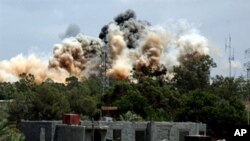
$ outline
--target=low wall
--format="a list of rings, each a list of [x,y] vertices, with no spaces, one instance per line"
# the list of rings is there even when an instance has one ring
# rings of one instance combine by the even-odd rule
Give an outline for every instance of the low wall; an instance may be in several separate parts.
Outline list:
[[[85,127],[79,126],[62,125],[57,125],[56,128],[55,132],[55,136],[54,141],[85,141]]]
[[[54,141],[54,138],[56,125],[58,125],[62,124],[61,121],[22,121],[21,124],[21,130],[25,137],[25,140],[28,141]]]
[[[12,98],[11,100],[0,100],[0,108],[5,109],[6,109],[9,103],[13,102]]]
[[[59,121],[23,121],[21,124],[21,130],[24,134],[26,138],[26,141],[90,141],[93,137],[99,141],[113,140],[122,141],[160,141],[164,140],[173,141],[184,141],[186,135],[194,135],[198,132],[206,132],[206,124],[195,123],[191,122],[142,122],[120,121],[107,122],[105,121],[97,121],[93,122],[89,121],[82,121],[80,125],[67,125],[63,124]]]

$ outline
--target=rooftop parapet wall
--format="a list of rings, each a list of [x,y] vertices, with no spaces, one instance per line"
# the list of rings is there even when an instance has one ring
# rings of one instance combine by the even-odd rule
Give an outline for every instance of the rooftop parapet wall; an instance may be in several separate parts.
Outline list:
[[[7,109],[8,104],[12,102],[13,102],[12,98],[11,100],[0,100],[0,108],[5,109],[3,110]]]
[[[73,137],[69,139],[72,139],[76,137],[80,137],[86,141],[90,139],[92,135],[92,132],[99,131],[97,132],[101,135],[101,139],[104,140],[108,139],[113,140],[114,138],[114,131],[120,131],[121,141],[136,141],[137,135],[143,136],[144,141],[160,141],[164,139],[171,141],[183,141],[185,135],[194,135],[198,132],[203,131],[201,132],[206,132],[206,124],[197,123],[189,122],[152,122],[146,121],[142,122],[124,121],[115,121],[111,122],[103,121],[81,121],[81,125],[66,125],[59,121],[22,121],[21,126],[21,130],[24,134],[26,138],[26,141],[64,141],[65,137],[64,137],[67,132],[67,137]]]
[[[160,141],[166,139],[164,140],[177,141],[183,141],[186,134],[189,135],[196,135],[198,131],[199,132],[201,131],[205,133],[206,131],[206,124],[189,122],[151,122],[149,128],[151,134],[150,137],[151,141],[155,141],[158,140]]]
[[[22,121],[21,124],[21,130],[24,135],[26,139],[26,141],[54,141],[54,137],[55,133],[56,125],[62,124],[62,122],[60,121]]]

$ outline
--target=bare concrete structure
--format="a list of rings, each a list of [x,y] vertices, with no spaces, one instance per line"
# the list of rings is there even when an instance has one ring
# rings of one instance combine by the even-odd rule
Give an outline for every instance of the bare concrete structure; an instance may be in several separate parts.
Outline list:
[[[21,130],[24,134],[26,138],[26,141],[160,141],[164,140],[169,141],[184,141],[185,135],[192,135],[197,134],[197,131],[201,133],[206,133],[206,124],[189,122],[149,122],[147,121],[143,122],[121,121],[105,122],[107,121],[97,121],[93,122],[89,121],[82,121],[80,125],[65,125],[58,121],[23,121],[21,124]]]
[[[11,100],[0,100],[0,108],[6,110],[7,109],[7,105],[12,102],[13,102],[12,98]]]

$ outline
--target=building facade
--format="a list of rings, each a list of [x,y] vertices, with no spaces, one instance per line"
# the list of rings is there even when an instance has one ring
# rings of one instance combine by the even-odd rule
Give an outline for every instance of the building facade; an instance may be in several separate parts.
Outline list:
[[[21,130],[26,137],[26,141],[184,141],[186,135],[206,134],[206,124],[190,122],[153,122],[147,121],[143,122],[123,121],[83,121],[78,125],[69,125],[63,124],[59,121],[22,121],[21,126]]]

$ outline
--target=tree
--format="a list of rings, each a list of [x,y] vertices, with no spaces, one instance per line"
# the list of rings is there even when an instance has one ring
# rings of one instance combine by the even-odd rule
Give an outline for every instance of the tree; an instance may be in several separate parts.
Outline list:
[[[168,85],[164,85],[162,88],[163,95],[165,98],[165,100],[162,100],[162,105],[166,105],[162,107],[166,108],[165,109],[169,117],[164,118],[171,121],[175,120],[176,116],[176,115],[178,112],[178,110],[181,106],[182,98],[178,91],[173,87]]]
[[[229,97],[235,97],[245,100],[243,99],[247,98],[248,92],[248,87],[247,82],[242,78],[244,77],[235,78],[225,77],[217,75],[213,78],[212,79],[212,83],[209,90],[214,93],[218,95],[221,98],[227,100],[231,98]]]
[[[132,92],[136,91],[138,92],[135,84],[131,83],[130,81],[126,80],[111,79],[110,87],[107,90],[105,94],[102,99],[103,99],[104,103],[107,104],[111,104],[115,101],[120,99],[124,96],[128,95]]]
[[[191,91],[183,96],[182,101],[183,104],[180,110],[179,111],[177,118],[178,121],[186,121],[203,122],[207,123],[210,122],[211,116],[213,116],[213,112],[216,104],[219,100],[217,96],[211,93],[205,91],[199,90],[194,90],[196,91]]]
[[[138,84],[137,87],[137,88],[143,96],[145,96],[152,107],[153,108],[161,107],[161,102],[159,101],[164,100],[164,98],[163,93],[162,93],[160,84],[156,81],[151,78],[144,78],[140,79]]]
[[[32,107],[32,101],[34,94],[32,91],[29,91],[25,92],[19,92],[14,98],[13,102],[12,102],[8,105],[7,112],[9,116],[8,115],[8,120],[12,122],[16,122],[18,128],[18,126],[22,119],[26,119],[25,120],[29,119],[31,113],[30,111]]]
[[[163,84],[157,80],[153,80],[152,78],[141,78],[138,84],[136,85],[139,92],[146,98],[149,105],[150,106],[146,107],[147,119],[151,120],[164,121],[169,120],[173,121],[175,117],[176,111],[176,110],[180,105],[180,97],[179,93],[175,89],[175,88],[170,85],[166,83]]]
[[[234,97],[230,98],[228,101],[224,100],[221,100],[216,94],[202,90],[194,90],[196,91],[191,91],[187,94],[183,96],[183,104],[179,110],[179,114],[177,116],[177,121],[189,121],[202,122],[207,124],[208,126],[208,130],[210,135],[223,137],[225,138],[230,136],[229,133],[230,133],[228,127],[235,125],[245,124],[246,122],[246,114],[244,105],[242,104],[240,100]]]
[[[87,79],[83,79],[82,84],[81,82],[81,86],[87,86],[85,87],[89,89],[89,95],[94,96],[100,96],[102,93],[102,83],[100,78],[96,76],[91,76]]]
[[[61,119],[62,115],[65,113],[70,112],[70,107],[69,103],[66,98],[65,94],[64,94],[57,89],[56,89],[45,83],[45,84],[40,85],[36,88],[36,92],[31,102],[32,104],[32,114],[29,118],[33,119],[46,120],[52,120]]]
[[[115,104],[116,105],[117,105],[119,110],[122,115],[123,112],[123,114],[129,111],[131,111],[145,118],[147,116],[146,113],[147,113],[146,108],[150,106],[149,105],[147,102],[147,99],[141,95],[138,91],[131,91],[129,94],[122,97],[121,98],[121,99],[116,101]]]
[[[50,120],[61,119],[62,115],[65,113],[69,112],[70,110],[69,104],[64,94],[57,89],[53,87],[48,83],[44,83],[40,85],[37,85],[33,90],[29,90],[24,92],[20,92],[14,99],[14,101],[10,104],[8,108],[9,120],[12,121],[17,121],[18,124],[22,119],[29,120]]]
[[[172,82],[176,88],[178,88],[181,93],[185,93],[192,90],[199,89],[203,89],[208,87],[210,82],[210,69],[214,67],[216,67],[216,65],[210,57],[211,56],[205,55],[207,56],[201,56],[194,58],[190,58],[189,60],[185,61],[184,61],[182,65],[177,67],[174,67],[174,71],[175,75],[173,79],[172,78]]]
[[[18,91],[24,92],[28,90],[31,90],[35,85],[35,79],[34,75],[30,74],[23,73],[19,75],[20,79],[20,80],[15,83],[15,87],[16,87]]]
[[[74,88],[66,95],[68,95],[68,99],[70,106],[71,111],[75,113],[84,115],[85,116],[93,116],[97,111],[97,107],[98,101],[96,97],[92,96],[89,95],[83,92],[77,90],[79,89],[75,88]]]
[[[24,137],[19,130],[15,128],[15,126],[9,124],[7,120],[5,119],[1,120],[0,118],[0,140],[3,141],[24,141],[25,138]]]
[[[128,111],[128,112],[122,115],[120,115],[120,120],[125,121],[143,121],[143,118],[140,116],[130,111]]]
[[[66,78],[66,82],[68,87],[70,88],[68,89],[72,89],[72,88],[80,86],[80,84],[77,77],[73,76]]]
[[[2,82],[4,83],[0,83],[0,100],[6,100],[14,98],[14,95],[16,95],[17,91],[15,86],[12,84],[8,82]]]

